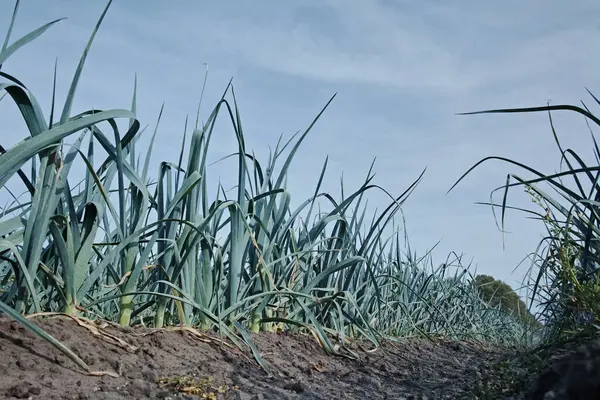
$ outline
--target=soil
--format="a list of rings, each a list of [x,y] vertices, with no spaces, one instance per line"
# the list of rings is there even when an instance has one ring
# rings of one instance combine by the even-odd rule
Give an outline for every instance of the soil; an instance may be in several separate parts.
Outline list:
[[[299,334],[263,333],[252,335],[252,339],[272,373],[268,374],[260,368],[250,353],[243,352],[214,333],[206,334],[192,329],[176,328],[162,329],[124,328],[108,323],[54,316],[32,319],[37,325],[69,347],[94,371],[111,373],[95,375],[87,373],[55,348],[26,329],[20,323],[0,316],[0,399],[198,399],[454,399],[485,398],[476,395],[486,383],[490,385],[501,378],[502,370],[498,366],[517,354],[517,349],[464,341],[452,341],[444,339],[400,339],[386,342],[376,350],[367,342],[354,342],[348,345],[360,358],[356,360],[326,354],[312,336]]]

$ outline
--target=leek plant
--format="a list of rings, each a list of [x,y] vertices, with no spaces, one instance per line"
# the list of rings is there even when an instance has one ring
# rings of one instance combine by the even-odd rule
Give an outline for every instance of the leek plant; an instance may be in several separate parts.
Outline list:
[[[600,213],[600,150],[591,126],[600,126],[600,120],[582,101],[582,107],[567,104],[525,108],[499,109],[474,112],[466,114],[515,113],[528,113],[547,112],[549,123],[560,157],[561,172],[545,173],[518,161],[501,157],[493,156],[482,159],[461,176],[451,189],[482,163],[492,160],[499,160],[516,166],[531,174],[529,179],[516,174],[508,174],[505,185],[495,189],[492,194],[503,191],[502,204],[483,203],[501,209],[501,229],[504,230],[505,213],[507,209],[515,209],[524,212],[543,223],[547,232],[538,245],[533,255],[525,284],[529,290],[530,310],[536,300],[539,307],[538,317],[546,323],[541,338],[552,344],[569,339],[578,334],[597,336],[600,317]],[[585,161],[585,157],[574,150],[563,146],[553,123],[552,112],[565,111],[583,116],[589,130],[592,142],[590,149],[594,158],[591,164]],[[508,190],[518,186],[523,188],[535,204],[535,209],[526,209],[507,205]],[[588,90],[595,104],[600,106],[600,100]]]

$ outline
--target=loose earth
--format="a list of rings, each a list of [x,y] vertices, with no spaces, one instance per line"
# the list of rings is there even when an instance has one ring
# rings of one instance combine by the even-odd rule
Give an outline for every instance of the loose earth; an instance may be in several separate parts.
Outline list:
[[[268,374],[260,368],[249,352],[245,353],[215,333],[206,334],[192,329],[176,328],[157,330],[145,328],[122,328],[113,324],[74,319],[64,316],[32,318],[36,324],[74,351],[97,375],[90,375],[55,348],[30,332],[20,324],[6,317],[0,317],[0,397],[8,399],[183,399],[442,399],[485,398],[478,394],[503,379],[501,366],[517,355],[518,349],[467,341],[452,341],[445,339],[401,339],[385,342],[378,350],[366,341],[353,342],[346,346],[359,356],[358,361],[325,354],[313,336],[298,334],[264,333],[252,335],[252,340],[272,373]]]

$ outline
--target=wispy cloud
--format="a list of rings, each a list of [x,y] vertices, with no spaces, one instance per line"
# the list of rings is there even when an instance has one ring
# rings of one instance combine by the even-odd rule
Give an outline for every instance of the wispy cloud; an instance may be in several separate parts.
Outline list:
[[[529,80],[531,84],[553,75],[563,75],[576,64],[590,74],[594,69],[588,59],[600,46],[593,38],[598,36],[597,24],[585,14],[594,10],[595,5],[582,3],[583,12],[576,13],[571,6],[536,2],[537,6],[523,6],[513,0],[496,5],[473,2],[443,6],[436,2],[420,2],[417,6],[408,2],[344,1],[304,2],[302,6],[292,4],[277,8],[276,2],[264,2],[252,9],[243,7],[226,15],[197,5],[183,3],[170,9],[166,18],[150,22],[161,34],[163,43],[169,42],[183,51],[212,53],[217,51],[220,56],[232,57],[241,66],[247,63],[264,69],[329,83],[357,83],[390,86],[417,94],[432,91],[448,95],[459,93],[466,94],[491,87],[507,89],[505,85]]]

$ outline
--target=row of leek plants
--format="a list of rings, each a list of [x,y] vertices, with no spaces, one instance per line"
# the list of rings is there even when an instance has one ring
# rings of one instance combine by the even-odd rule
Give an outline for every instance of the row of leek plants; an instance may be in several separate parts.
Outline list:
[[[366,194],[383,189],[374,184],[371,170],[358,190],[337,200],[320,190],[327,167],[326,159],[312,197],[293,209],[285,182],[295,154],[331,101],[333,97],[303,133],[277,145],[264,166],[246,147],[241,119],[234,91],[229,84],[205,123],[195,123],[188,145],[186,130],[177,163],[161,162],[154,184],[150,179],[153,143],[159,132],[162,108],[147,149],[139,153],[137,145],[144,131],[136,117],[137,81],[129,110],[90,110],[71,116],[76,89],[91,45],[109,8],[108,3],[91,34],[73,78],[59,117],[55,117],[55,89],[48,119],[28,86],[5,69],[4,64],[14,52],[38,37],[58,21],[51,22],[9,44],[19,5],[18,0],[0,56],[1,88],[16,105],[31,136],[0,154],[0,191],[10,195],[8,183],[25,186],[29,201],[16,197],[0,214],[0,300],[3,310],[35,331],[36,327],[21,315],[42,312],[56,312],[117,321],[122,325],[149,324],[158,327],[181,324],[218,329],[239,345],[252,345],[247,332],[280,328],[310,331],[330,354],[338,351],[330,336],[364,336],[377,344],[381,336],[436,333],[490,337],[489,326],[507,326],[512,317],[495,314],[496,325],[489,324],[489,311],[479,300],[464,276],[448,280],[440,270],[427,271],[423,262],[401,254],[399,232],[385,236],[403,204],[424,176],[422,172],[399,197],[390,197],[390,205],[366,224]],[[229,200],[221,184],[212,192],[207,183],[208,152],[218,118],[226,118],[231,124],[231,131],[218,134],[235,134],[238,172],[235,197]],[[78,162],[83,165],[84,177],[74,184],[68,177]],[[44,336],[59,348],[61,343]],[[73,353],[68,355],[82,365]],[[30,175],[23,172],[30,165]]]

